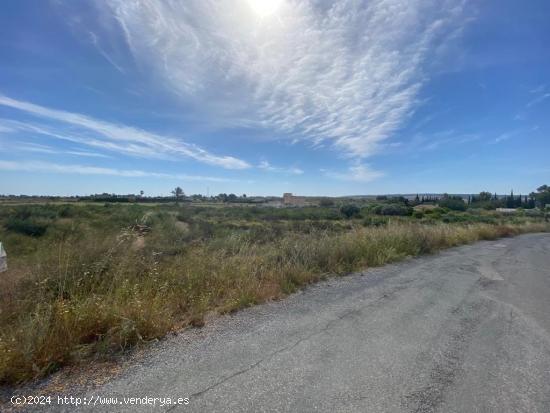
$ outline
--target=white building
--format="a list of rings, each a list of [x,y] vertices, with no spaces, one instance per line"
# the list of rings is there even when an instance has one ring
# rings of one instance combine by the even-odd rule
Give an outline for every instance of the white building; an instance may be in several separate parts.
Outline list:
[[[7,269],[7,255],[5,251],[1,242],[0,243],[0,272],[6,271]]]

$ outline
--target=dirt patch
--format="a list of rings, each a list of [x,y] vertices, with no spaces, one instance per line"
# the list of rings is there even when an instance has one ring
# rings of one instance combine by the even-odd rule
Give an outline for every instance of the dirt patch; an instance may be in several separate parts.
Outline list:
[[[189,224],[186,223],[181,221],[176,221],[174,225],[175,225],[176,228],[184,232],[187,232],[189,229]]]

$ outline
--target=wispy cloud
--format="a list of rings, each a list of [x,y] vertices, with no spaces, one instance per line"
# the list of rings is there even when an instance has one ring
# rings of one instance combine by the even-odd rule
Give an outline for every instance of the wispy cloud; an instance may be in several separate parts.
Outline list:
[[[215,177],[181,174],[170,174],[137,170],[125,170],[110,168],[92,166],[78,165],[69,165],[38,161],[26,162],[0,160],[0,171],[38,172],[89,175],[98,175],[115,176],[131,178],[143,178],[148,177],[166,179],[172,179],[186,181],[228,182],[240,182],[232,179]]]
[[[418,93],[428,77],[426,68],[434,53],[464,22],[465,1],[437,0],[376,0],[368,1],[346,0],[331,2],[285,0],[275,15],[260,18],[254,14],[247,0],[224,2],[213,0],[190,0],[183,2],[110,0],[106,3],[115,17],[135,59],[153,70],[171,90],[202,112],[205,119],[265,128],[281,132],[291,139],[304,139],[317,144],[329,142],[349,156],[360,158],[370,155],[380,148],[379,144],[402,126],[419,104]]]
[[[322,170],[325,176],[335,179],[345,181],[364,183],[367,183],[383,177],[385,175],[382,171],[373,170],[369,165],[365,164],[359,164],[359,163],[349,167],[346,171],[338,171]]]
[[[513,131],[511,132],[507,132],[503,133],[496,137],[492,143],[497,144],[508,140],[518,133],[517,131]]]
[[[101,158],[110,158],[110,156],[103,154],[95,152],[82,151],[74,150],[70,150],[68,151],[64,151],[65,154],[69,154],[70,155],[86,157]]]
[[[3,125],[0,124],[0,134],[6,134],[14,132],[15,130],[11,127]]]
[[[527,103],[526,108],[530,108],[541,103],[545,100],[549,98],[550,98],[550,93],[544,93]]]
[[[460,145],[470,144],[481,139],[481,135],[476,133],[466,133],[451,129],[427,133],[418,133],[413,135],[411,139],[398,147],[398,150],[402,153],[414,153],[434,151],[451,147],[455,148]]]
[[[69,155],[86,157],[103,158],[110,158],[110,156],[101,153],[77,150],[65,150],[54,148],[50,146],[29,142],[11,142],[7,144],[7,145],[0,141],[0,147],[3,149],[13,151],[22,151],[40,153],[56,155]]]
[[[535,94],[539,94],[544,92],[546,88],[546,84],[541,84],[535,87],[530,90],[530,93]]]
[[[304,173],[305,172],[301,169],[296,167],[278,167],[271,165],[268,161],[264,160],[259,163],[258,168],[264,170],[272,172],[277,172],[291,174],[296,175],[300,175]]]
[[[229,156],[223,156],[215,155],[195,145],[183,142],[182,140],[153,133],[137,128],[120,124],[116,124],[96,119],[86,115],[49,108],[31,103],[14,99],[0,94],[0,105],[5,106],[22,111],[30,115],[50,121],[54,121],[54,125],[44,125],[4,120],[6,127],[16,128],[20,130],[30,130],[42,134],[79,143],[85,145],[134,156],[151,157],[178,158],[185,157],[194,159],[200,162],[230,169],[244,169],[250,166],[246,161]]]
[[[497,138],[494,139],[494,143],[499,143],[509,139],[513,136],[512,135],[511,133],[502,133],[504,134],[500,134]]]
[[[113,67],[121,73],[124,74],[126,73],[124,69],[104,50],[100,44],[99,44],[97,35],[93,32],[91,31],[87,34],[89,34],[90,40],[91,42],[98,51]]]
[[[513,120],[519,121],[523,121],[527,120],[528,116],[529,110],[538,105],[542,103],[547,99],[550,98],[550,93],[546,84],[541,84],[529,90],[530,96],[530,100],[525,104],[524,108],[516,113]]]

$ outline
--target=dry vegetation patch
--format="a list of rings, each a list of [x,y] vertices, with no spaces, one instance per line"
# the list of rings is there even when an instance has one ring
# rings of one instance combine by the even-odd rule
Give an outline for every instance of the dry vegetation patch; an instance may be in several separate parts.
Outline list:
[[[22,213],[16,208],[0,213],[3,228],[0,234],[10,256],[10,270],[2,275],[2,301],[0,305],[0,382],[12,384],[43,376],[65,365],[93,359],[106,359],[136,344],[164,336],[168,331],[188,325],[201,326],[207,313],[231,311],[283,296],[329,275],[342,274],[483,239],[494,239],[521,233],[549,230],[545,222],[524,218],[518,221],[491,223],[448,223],[397,218],[374,225],[366,225],[359,216],[356,220],[335,219],[333,210],[319,211],[320,219],[312,211],[292,212],[276,212],[275,217],[249,207],[239,212],[236,208],[194,209],[160,207],[108,206],[67,207],[63,206],[35,207]],[[35,223],[46,227],[39,237],[6,229],[6,221],[15,220],[20,231],[34,230]],[[119,236],[137,224],[142,226],[145,215],[149,232]],[[300,220],[291,214],[308,214]],[[139,238],[144,245],[135,246]]]

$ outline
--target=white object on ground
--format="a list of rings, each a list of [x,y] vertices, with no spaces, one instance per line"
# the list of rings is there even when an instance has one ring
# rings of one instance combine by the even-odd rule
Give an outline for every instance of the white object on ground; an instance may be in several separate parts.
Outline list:
[[[0,243],[0,272],[6,271],[8,269],[7,264],[7,255],[5,251],[1,242]]]

